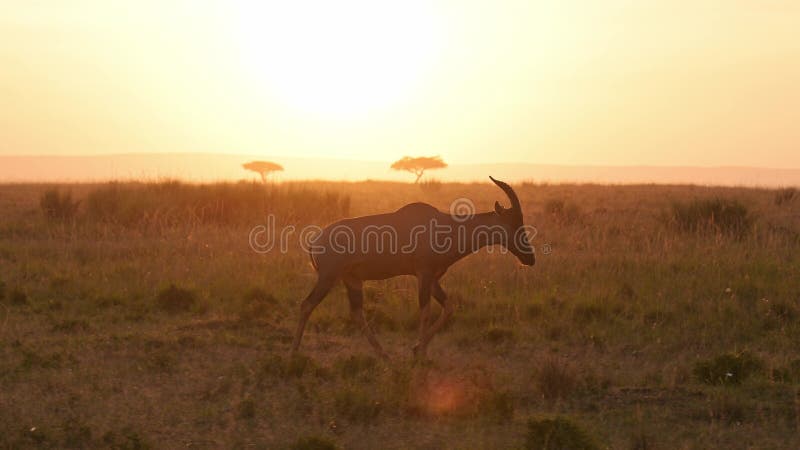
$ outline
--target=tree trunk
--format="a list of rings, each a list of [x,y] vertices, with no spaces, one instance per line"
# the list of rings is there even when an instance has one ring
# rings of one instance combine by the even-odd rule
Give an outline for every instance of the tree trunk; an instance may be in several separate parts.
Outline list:
[[[424,170],[422,170],[417,172],[416,173],[416,177],[415,184],[419,184],[418,183],[420,179],[424,173]]]

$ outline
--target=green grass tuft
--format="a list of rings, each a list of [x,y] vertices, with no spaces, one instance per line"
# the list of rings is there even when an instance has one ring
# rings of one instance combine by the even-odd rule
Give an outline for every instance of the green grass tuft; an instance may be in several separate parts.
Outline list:
[[[61,192],[56,189],[49,189],[44,192],[40,199],[40,207],[44,215],[48,220],[59,221],[66,221],[74,219],[77,213],[80,201],[73,201],[71,192]]]
[[[370,423],[376,421],[383,409],[383,404],[368,393],[363,388],[357,387],[348,387],[337,393],[334,399],[334,407],[338,415],[350,421],[358,423]]]
[[[706,384],[717,385],[733,385],[738,384],[763,370],[764,364],[760,359],[748,352],[742,352],[740,353],[726,353],[710,359],[696,362],[693,371],[695,376],[702,382]]]
[[[570,419],[564,417],[558,416],[553,418],[548,417],[531,419],[528,423],[525,443],[524,448],[527,450],[594,450],[600,448],[593,438],[584,430]]]
[[[534,375],[534,382],[539,395],[549,400],[556,400],[565,399],[571,396],[577,389],[579,385],[579,378],[573,365],[564,359],[555,357],[549,357],[539,366]]]

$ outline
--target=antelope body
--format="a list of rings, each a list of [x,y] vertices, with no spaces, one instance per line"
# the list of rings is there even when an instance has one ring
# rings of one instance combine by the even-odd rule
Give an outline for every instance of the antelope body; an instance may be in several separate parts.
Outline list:
[[[401,275],[413,275],[417,277],[420,314],[419,338],[413,349],[415,356],[424,358],[429,341],[444,325],[453,312],[453,308],[439,282],[449,267],[457,261],[487,245],[501,244],[517,257],[522,264],[532,266],[536,260],[523,229],[522,213],[517,195],[509,185],[490,177],[507,194],[512,206],[507,209],[496,202],[494,211],[467,216],[450,215],[424,203],[409,204],[392,213],[374,215],[345,219],[328,226],[312,241],[311,258],[318,275],[317,283],[302,303],[293,346],[294,353],[299,347],[307,320],[315,307],[321,302],[335,283],[341,278],[347,290],[352,318],[362,329],[373,348],[382,358],[387,356],[364,318],[362,285],[365,280],[379,280]],[[442,306],[442,312],[433,324],[426,328],[431,295]]]

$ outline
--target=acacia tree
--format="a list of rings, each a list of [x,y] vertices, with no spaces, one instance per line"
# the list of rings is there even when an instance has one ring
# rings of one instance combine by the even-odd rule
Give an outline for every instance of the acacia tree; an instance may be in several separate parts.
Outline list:
[[[446,168],[447,164],[442,160],[440,156],[426,157],[412,157],[406,156],[391,165],[391,169],[411,172],[416,176],[415,183],[418,183],[423,174],[427,170]]]
[[[255,172],[259,174],[263,183],[266,183],[268,175],[273,172],[280,171],[284,170],[282,166],[276,163],[265,161],[254,161],[243,164],[242,166],[244,169]]]

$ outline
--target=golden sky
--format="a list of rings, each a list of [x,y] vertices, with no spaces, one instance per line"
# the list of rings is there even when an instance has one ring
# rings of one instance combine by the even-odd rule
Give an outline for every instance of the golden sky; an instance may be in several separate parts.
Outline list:
[[[5,0],[0,3],[0,155],[133,153],[137,152],[205,152],[338,157],[389,161],[406,154],[438,154],[451,163],[492,162],[616,165],[740,165],[800,168],[800,2],[789,0],[619,0],[501,1],[413,0],[389,2],[363,0],[270,2],[210,1]]]

